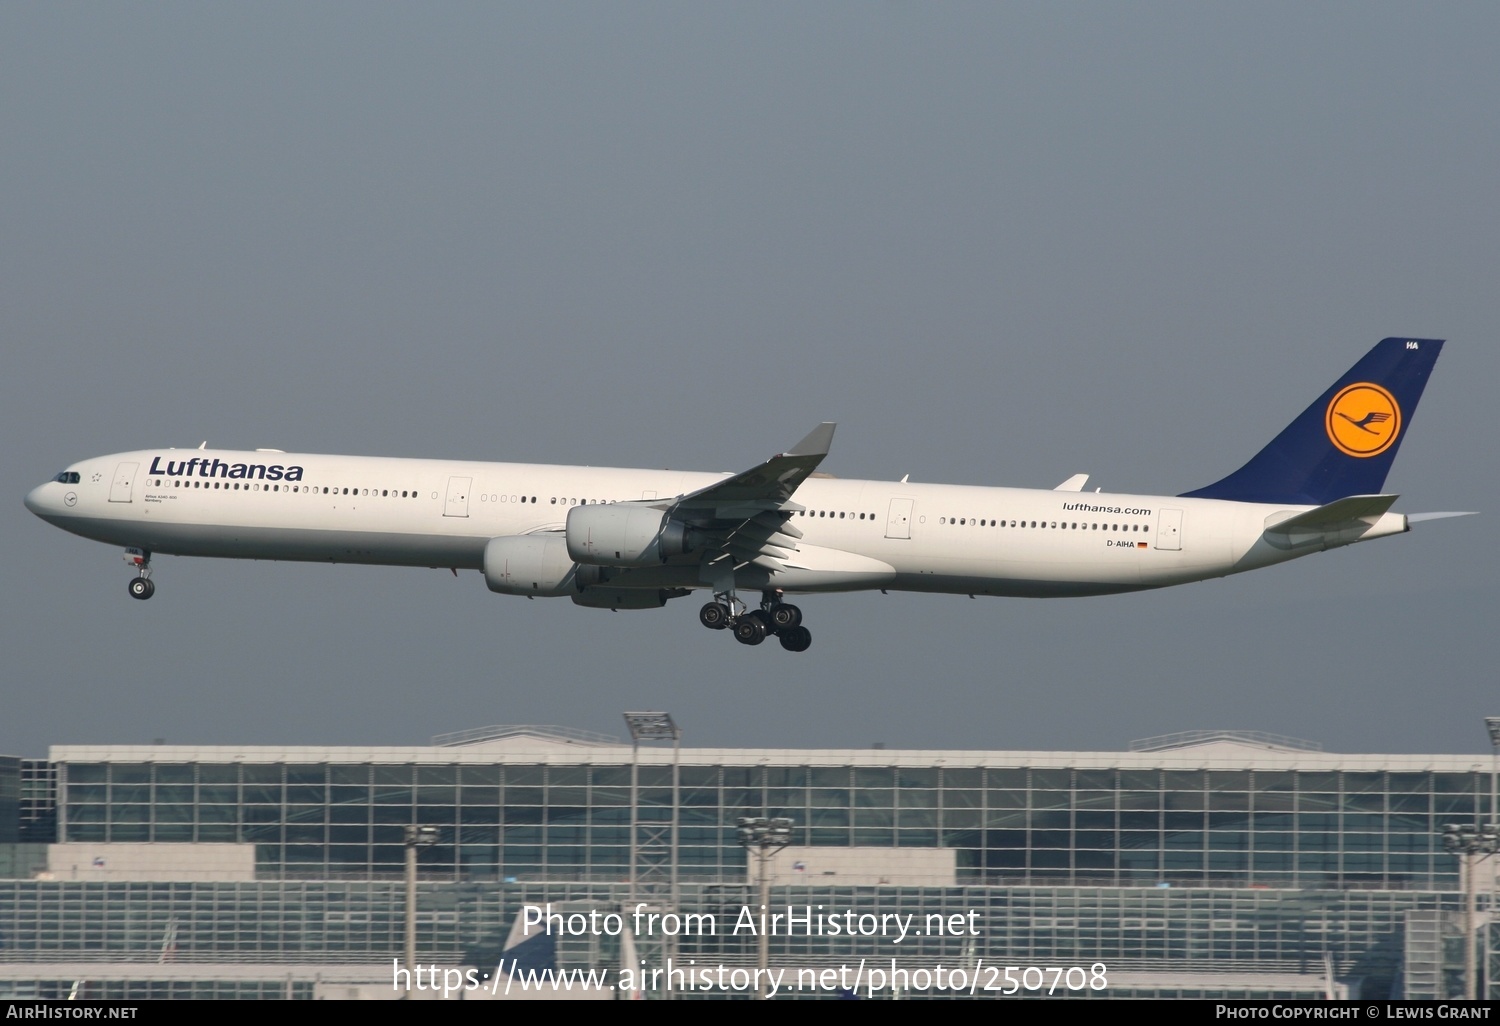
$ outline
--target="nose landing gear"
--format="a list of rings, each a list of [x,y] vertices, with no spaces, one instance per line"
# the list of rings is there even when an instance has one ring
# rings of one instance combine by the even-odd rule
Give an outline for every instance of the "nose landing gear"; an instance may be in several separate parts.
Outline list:
[[[145,600],[151,598],[155,590],[155,583],[151,580],[150,553],[142,549],[130,548],[125,551],[124,560],[138,570],[138,576],[130,581],[128,587],[129,593],[134,599]]]

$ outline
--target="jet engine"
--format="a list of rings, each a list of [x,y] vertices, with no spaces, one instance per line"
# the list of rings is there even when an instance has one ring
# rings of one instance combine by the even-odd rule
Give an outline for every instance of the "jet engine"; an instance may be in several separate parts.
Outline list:
[[[578,586],[576,576],[577,568],[568,553],[568,545],[559,533],[497,537],[487,542],[483,557],[483,571],[487,588],[498,593],[529,596],[557,596],[576,593]]]
[[[591,504],[570,508],[566,523],[566,550],[571,559],[581,564],[632,567],[656,565],[693,551],[695,546],[694,533],[684,524],[653,508],[626,504]]]

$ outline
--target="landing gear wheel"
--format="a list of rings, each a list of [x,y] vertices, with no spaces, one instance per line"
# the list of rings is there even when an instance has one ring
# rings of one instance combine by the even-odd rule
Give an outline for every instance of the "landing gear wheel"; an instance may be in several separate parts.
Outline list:
[[[780,643],[785,650],[792,652],[800,652],[805,651],[810,647],[811,635],[808,629],[799,625],[782,632],[779,636]]]
[[[129,582],[128,588],[131,596],[136,599],[143,600],[151,598],[154,593],[154,584],[149,578],[137,577]]]
[[[748,614],[736,620],[733,629],[734,636],[741,644],[750,645],[759,645],[764,641],[769,632],[765,624],[760,618]]]
[[[717,602],[711,602],[701,607],[699,615],[700,622],[704,627],[714,630],[722,630],[729,627],[731,619],[729,607]]]
[[[785,603],[777,603],[770,608],[768,614],[773,630],[780,633],[797,628],[802,623],[802,612],[798,606]]]

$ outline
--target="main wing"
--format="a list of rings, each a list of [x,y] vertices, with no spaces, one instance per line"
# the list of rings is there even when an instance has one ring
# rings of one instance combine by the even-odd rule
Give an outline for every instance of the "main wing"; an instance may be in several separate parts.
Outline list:
[[[785,559],[795,550],[803,532],[788,522],[802,508],[789,501],[796,490],[816,469],[829,452],[836,424],[825,421],[789,450],[772,457],[756,467],[671,501],[666,508],[669,516],[690,525],[703,540],[703,578],[707,583],[731,574],[740,567],[751,564],[772,572],[783,568]]]

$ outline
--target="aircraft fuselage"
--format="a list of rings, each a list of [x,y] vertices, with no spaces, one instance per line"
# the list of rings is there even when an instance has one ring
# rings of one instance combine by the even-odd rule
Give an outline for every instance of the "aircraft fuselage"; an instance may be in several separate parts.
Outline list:
[[[655,470],[211,450],[143,450],[86,460],[68,468],[78,483],[48,482],[27,495],[27,506],[44,520],[84,538],[171,555],[481,569],[486,545],[492,538],[564,531],[569,510],[580,505],[668,499],[722,482],[728,475]],[[1277,548],[1261,538],[1268,522],[1312,507],[1172,497],[839,479],[813,476],[798,487],[792,525],[804,532],[799,548],[828,550],[880,564],[830,568],[816,580],[787,582],[787,592],[847,591],[876,587],[891,590],[1029,597],[1097,595],[1160,587],[1232,574],[1280,562],[1311,550]],[[618,587],[701,587],[696,566],[668,563],[622,570],[611,580]],[[1387,513],[1368,536],[1405,531],[1404,517]]]

